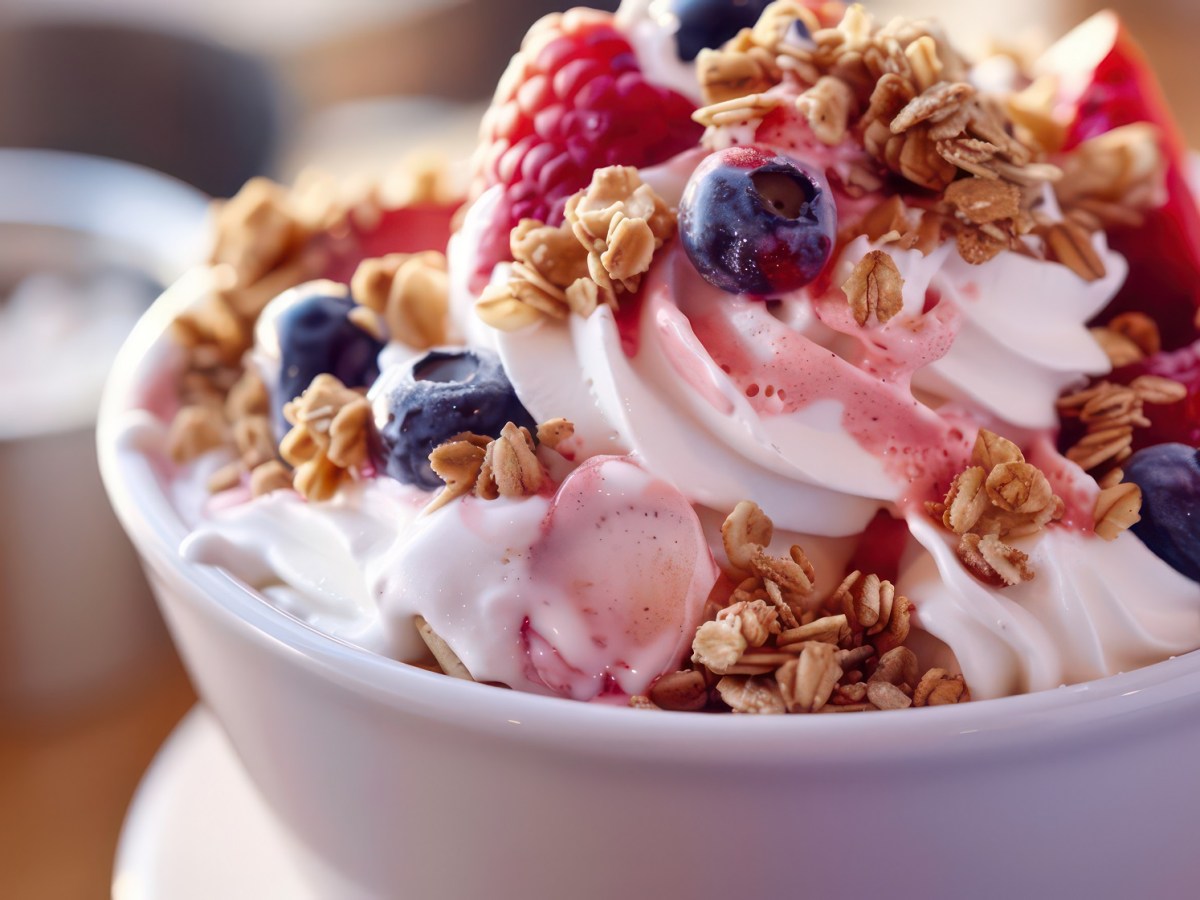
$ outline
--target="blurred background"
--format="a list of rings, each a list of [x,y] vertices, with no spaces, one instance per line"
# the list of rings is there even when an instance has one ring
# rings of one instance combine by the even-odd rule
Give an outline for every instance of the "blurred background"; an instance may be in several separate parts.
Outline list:
[[[412,150],[433,150],[457,159],[468,153],[479,112],[528,24],[540,14],[572,4],[545,0],[18,0],[0,2],[0,491],[6,514],[0,524],[0,898],[107,898],[114,850],[125,810],[141,775],[168,732],[195,700],[100,488],[92,447],[95,402],[109,355],[149,299],[203,253],[206,199],[231,194],[252,174],[289,179],[310,163],[337,173],[379,173]],[[1200,97],[1191,68],[1200,27],[1200,5],[1190,0],[1012,0],[986,4],[931,0],[867,0],[877,14],[936,14],[968,51],[992,41],[1033,49],[1105,5],[1119,10],[1145,45],[1192,145],[1200,147]]]

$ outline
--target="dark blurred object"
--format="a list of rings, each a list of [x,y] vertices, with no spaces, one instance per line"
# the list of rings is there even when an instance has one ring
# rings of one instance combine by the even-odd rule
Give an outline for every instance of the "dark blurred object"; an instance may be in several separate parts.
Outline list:
[[[54,151],[2,148],[0,156],[0,486],[4,514],[0,519],[0,721],[62,721],[126,690],[145,676],[146,666],[169,653],[164,631],[135,557],[113,515],[100,483],[95,452],[94,424],[102,383],[124,334],[159,290],[206,257],[208,197],[178,181],[127,163]]]
[[[421,96],[459,100],[490,99],[500,75],[536,18],[579,5],[614,11],[620,0],[464,0],[437,10],[430,10],[392,27],[346,34],[302,51],[290,60],[288,79],[296,84],[310,107],[323,107],[353,99],[394,95]]]
[[[164,172],[218,197],[234,193],[247,178],[270,169],[279,141],[282,119],[282,94],[267,64],[225,47],[199,39],[120,25],[46,22],[11,25],[0,29],[0,145],[68,150],[130,161]]]

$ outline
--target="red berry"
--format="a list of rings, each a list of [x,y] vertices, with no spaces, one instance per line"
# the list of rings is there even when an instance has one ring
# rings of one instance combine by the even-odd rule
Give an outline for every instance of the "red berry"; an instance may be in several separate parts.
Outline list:
[[[391,253],[413,253],[429,250],[446,251],[457,206],[425,203],[384,211],[378,220],[366,225],[352,219],[344,232],[323,235],[317,239],[328,255],[328,261],[322,277],[339,282],[349,283],[359,263],[364,259],[381,257]]]
[[[1147,121],[1157,127],[1166,161],[1167,201],[1162,207],[1147,212],[1144,223],[1135,228],[1112,227],[1108,234],[1110,246],[1126,258],[1131,269],[1125,284],[1098,321],[1103,322],[1120,313],[1135,310],[1149,313],[1158,323],[1165,345],[1173,349],[1188,344],[1198,335],[1192,321],[1200,302],[1200,214],[1187,180],[1187,148],[1147,59],[1122,22],[1112,13],[1100,13],[1085,22],[1048,52],[1042,64],[1047,71],[1061,74],[1063,84],[1073,85],[1073,93],[1063,92],[1059,103],[1073,112],[1064,149],[1123,125]]]
[[[481,248],[480,270],[487,273],[496,262],[510,258],[508,234],[521,218],[536,218],[554,225],[561,221],[567,198],[589,184],[593,170],[610,165],[651,166],[697,145],[703,129],[691,120],[694,105],[679,94],[645,81],[630,45],[606,13],[579,9],[546,17],[535,24],[501,80],[481,128],[481,148],[476,158],[474,196],[495,185],[505,186],[493,229]]]
[[[1166,443],[1182,443],[1194,447],[1200,445],[1200,341],[1178,350],[1158,353],[1139,362],[1115,370],[1106,380],[1127,385],[1140,375],[1148,374],[1169,378],[1187,386],[1188,394],[1184,400],[1166,405],[1146,404],[1144,412],[1152,424],[1149,428],[1135,428],[1133,449]]]

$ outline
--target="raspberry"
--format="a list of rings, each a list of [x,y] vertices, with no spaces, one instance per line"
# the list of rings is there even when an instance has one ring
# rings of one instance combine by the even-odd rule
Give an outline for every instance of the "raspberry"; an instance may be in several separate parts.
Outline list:
[[[1182,383],[1189,391],[1185,400],[1166,405],[1146,405],[1145,414],[1151,423],[1150,428],[1135,428],[1133,449],[1174,442],[1187,444],[1194,447],[1200,444],[1200,341],[1171,352],[1160,352],[1141,361],[1118,369],[1108,376],[1108,380],[1126,385],[1142,374],[1162,376]]]
[[[1185,399],[1169,404],[1146,404],[1142,412],[1150,422],[1149,427],[1134,427],[1132,450],[1137,451],[1145,448],[1168,443],[1181,443],[1194,447],[1200,444],[1200,340],[1179,350],[1159,352],[1140,361],[1119,368],[1100,378],[1092,380],[1092,384],[1102,381],[1118,384],[1127,385],[1142,375],[1154,375],[1171,379],[1184,385],[1188,392]],[[1073,417],[1062,420],[1057,444],[1063,453],[1085,435],[1085,430],[1079,421]]]
[[[561,223],[567,198],[590,183],[593,170],[610,165],[651,166],[697,145],[703,129],[691,120],[694,105],[681,95],[645,81],[630,44],[613,25],[610,14],[578,9],[545,17],[533,26],[499,83],[481,129],[481,146],[475,161],[474,196],[496,184],[505,185],[493,230],[481,250],[481,268],[487,272],[495,262],[510,259],[507,234],[523,218],[534,218],[552,224]]]

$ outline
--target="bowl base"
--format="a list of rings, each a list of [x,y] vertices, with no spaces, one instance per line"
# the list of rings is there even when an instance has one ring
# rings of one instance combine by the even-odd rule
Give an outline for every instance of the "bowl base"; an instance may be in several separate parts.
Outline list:
[[[183,719],[159,751],[137,790],[123,826],[114,869],[113,900],[206,900],[215,896],[231,900],[257,900],[264,897],[315,898],[316,894],[303,883],[295,864],[295,849],[255,790],[220,728],[205,708],[198,706]]]

